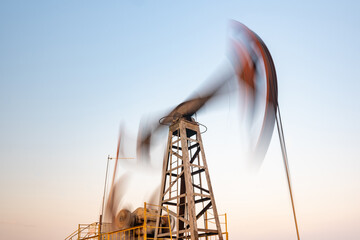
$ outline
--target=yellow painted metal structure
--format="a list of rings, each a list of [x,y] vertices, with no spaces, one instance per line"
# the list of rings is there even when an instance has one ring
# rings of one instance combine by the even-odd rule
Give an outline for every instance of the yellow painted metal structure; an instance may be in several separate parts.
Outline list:
[[[169,212],[167,212],[168,222],[168,227],[157,227],[147,224],[147,217],[158,217],[155,215],[149,215],[146,208],[156,208],[159,206],[151,204],[144,203],[144,224],[142,225],[126,229],[109,232],[101,233],[101,225],[97,222],[90,224],[79,224],[78,229],[69,235],[65,240],[140,240],[155,239],[148,236],[147,232],[149,228],[167,228],[171,236],[171,226],[170,221]],[[170,239],[172,240],[172,236]]]
[[[227,221],[227,215],[226,213],[224,214],[220,214],[218,215],[220,222],[221,226],[222,224],[222,229],[225,229],[225,232],[222,232],[223,238],[227,240],[229,240],[228,234]],[[213,221],[215,217],[211,216],[207,216],[212,214],[208,213],[207,211],[205,214],[205,225],[206,229],[209,229],[212,224],[217,224]],[[207,236],[205,237],[199,237],[199,239],[204,240],[216,240],[218,239],[217,236]]]
[[[101,228],[100,223],[96,222],[89,224],[79,224],[77,229],[67,237],[66,236],[65,240],[151,240],[156,238],[148,236],[147,231],[150,228],[166,228],[170,233],[170,238],[165,239],[173,239],[171,232],[171,225],[169,211],[167,211],[168,227],[158,227],[147,224],[147,217],[156,217],[158,216],[149,215],[146,208],[155,208],[160,206],[144,203],[144,223],[143,225],[121,230],[103,233],[101,233]],[[223,235],[226,240],[228,240],[227,223],[227,214],[220,215],[218,216],[224,217],[224,221],[220,223],[225,226],[225,232],[223,232]],[[210,236],[206,237],[199,237],[199,239],[204,240],[216,240],[215,236]],[[206,226],[213,224],[212,217],[208,217],[210,218],[206,218]],[[163,239],[158,237],[157,239]]]

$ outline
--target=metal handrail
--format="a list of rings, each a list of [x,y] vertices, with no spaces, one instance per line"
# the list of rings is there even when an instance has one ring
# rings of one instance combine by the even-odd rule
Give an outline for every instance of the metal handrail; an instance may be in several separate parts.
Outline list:
[[[103,233],[99,233],[93,236],[87,236],[81,237],[81,233],[86,229],[90,227],[92,224],[96,224],[97,227],[99,222],[97,222],[81,227],[82,224],[79,224],[79,228],[69,235],[65,240],[70,240],[77,236],[77,240],[88,240],[92,239],[105,240],[112,240],[117,239],[123,237],[129,236],[134,238],[131,239],[135,239],[136,235],[141,239],[145,240],[150,239],[154,239],[147,236],[147,228],[155,229],[156,228],[160,229],[169,228],[169,232],[170,238],[172,240],[171,224],[170,217],[168,209],[166,209],[169,227],[164,227],[152,226],[147,223],[147,218],[156,216],[157,217],[161,217],[160,215],[148,214],[147,212],[148,206],[159,207],[159,206],[152,204],[144,203],[144,221],[143,225],[138,226],[126,229]]]
[[[90,226],[95,224],[96,226],[100,223],[97,222],[93,222],[95,223],[87,224],[80,224],[78,225],[78,229],[77,229],[65,238],[65,240],[69,240],[76,236],[77,234],[78,236],[78,240],[80,235],[85,229],[91,228],[90,227]],[[81,228],[80,226],[82,225],[86,225],[85,226]]]
[[[220,224],[225,226],[225,232],[220,233],[223,235],[225,234],[226,240],[228,240],[228,236],[227,221],[227,215],[226,213],[224,214],[220,214],[217,216],[222,217],[223,215],[224,219],[224,222],[220,222]],[[215,222],[211,221],[208,220],[214,219],[216,218],[210,217],[212,218],[208,218],[206,214],[205,220],[206,224],[206,228],[208,227],[208,223],[216,224]],[[209,240],[212,238],[209,236],[204,238],[207,240]],[[214,215],[209,212],[208,214],[213,216]]]

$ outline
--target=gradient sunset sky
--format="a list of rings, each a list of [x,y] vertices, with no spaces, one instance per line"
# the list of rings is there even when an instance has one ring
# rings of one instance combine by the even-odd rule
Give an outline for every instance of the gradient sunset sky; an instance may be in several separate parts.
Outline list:
[[[147,116],[154,116],[181,102],[226,62],[228,22],[231,18],[245,24],[262,38],[271,52],[277,70],[279,97],[301,239],[311,240],[360,239],[360,5],[358,1],[122,1],[67,0],[63,1],[3,1],[0,7],[0,239],[29,240],[62,239],[76,229],[78,223],[96,222],[100,213],[107,156],[115,156],[120,121],[124,124],[129,141],[134,142],[140,120]],[[276,129],[267,155],[259,171],[251,171],[242,151],[243,140],[237,108],[237,98],[229,97],[213,109],[205,109],[196,119],[208,127],[203,139],[216,200],[219,212],[228,214],[230,239],[258,240],[262,239],[287,240],[296,238],[285,174]],[[154,159],[152,172],[123,165],[123,171],[132,173],[126,201],[136,207],[146,201],[158,184],[162,158]],[[126,154],[132,158],[135,153],[129,143]],[[141,184],[143,188],[140,192],[131,191]]]

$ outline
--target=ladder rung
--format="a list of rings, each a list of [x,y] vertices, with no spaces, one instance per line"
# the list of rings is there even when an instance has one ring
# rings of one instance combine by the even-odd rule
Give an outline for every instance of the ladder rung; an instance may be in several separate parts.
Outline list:
[[[174,173],[166,173],[166,175],[170,175],[174,177],[177,177],[178,175]]]

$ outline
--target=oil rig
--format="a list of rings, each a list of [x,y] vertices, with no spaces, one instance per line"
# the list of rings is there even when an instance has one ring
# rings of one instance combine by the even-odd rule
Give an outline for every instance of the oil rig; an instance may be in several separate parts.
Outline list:
[[[102,214],[99,221],[91,224],[79,224],[77,229],[64,240],[136,240],[157,239],[196,240],[200,239],[209,240],[228,240],[227,214],[219,214],[216,204],[215,196],[212,186],[200,129],[201,124],[194,119],[194,115],[210,100],[224,94],[224,86],[233,82],[234,76],[237,84],[245,87],[245,93],[251,108],[255,108],[259,93],[258,87],[262,84],[266,88],[261,131],[256,137],[256,143],[252,149],[258,159],[262,160],[266,154],[273,132],[276,123],[285,167],[297,236],[298,240],[300,239],[297,223],[288,167],[287,155],[279,107],[277,99],[277,82],[275,68],[271,55],[261,38],[243,24],[233,21],[231,25],[232,31],[231,39],[232,52],[230,59],[233,65],[233,71],[207,86],[206,91],[202,88],[193,95],[166,114],[159,122],[139,131],[137,145],[138,154],[145,155],[150,160],[150,151],[153,135],[162,128],[168,127],[168,136],[163,160],[160,190],[157,204],[146,203],[132,212],[126,209],[122,209],[118,212],[112,214],[110,221],[104,221]],[[112,208],[114,195],[118,187],[114,182],[117,163],[115,165],[114,175],[106,207]],[[119,139],[116,162],[119,158],[120,137]]]
[[[113,224],[98,222],[90,224],[79,225],[77,230],[67,237],[66,240],[75,239],[123,240],[142,239],[189,239],[193,240],[202,239],[210,240],[213,239],[228,240],[227,223],[227,214],[219,215],[217,210],[204,150],[199,124],[192,117],[186,116],[182,116],[172,120],[169,130],[166,151],[163,161],[162,178],[159,205],[150,204],[145,202],[143,207],[138,208],[133,212],[123,209],[115,216]]]

